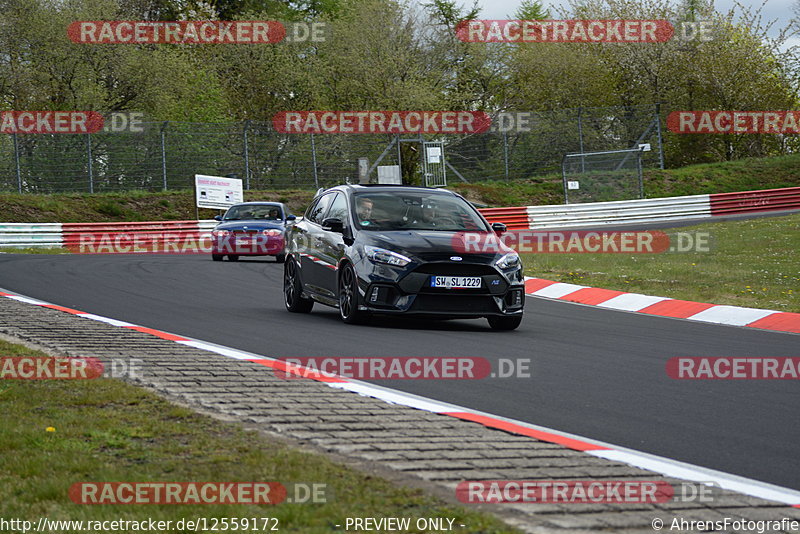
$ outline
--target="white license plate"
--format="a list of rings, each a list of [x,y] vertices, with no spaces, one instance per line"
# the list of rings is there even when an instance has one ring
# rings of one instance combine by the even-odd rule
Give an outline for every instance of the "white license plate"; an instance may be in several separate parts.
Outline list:
[[[252,244],[252,238],[248,237],[238,237],[236,240],[236,244],[239,245],[248,245]]]
[[[431,276],[431,287],[452,288],[460,289],[471,288],[481,288],[481,277],[449,276]]]

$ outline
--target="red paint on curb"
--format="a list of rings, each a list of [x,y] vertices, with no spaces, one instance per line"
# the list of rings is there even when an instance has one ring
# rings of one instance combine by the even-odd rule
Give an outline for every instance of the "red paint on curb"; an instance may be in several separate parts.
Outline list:
[[[541,289],[549,286],[558,282],[542,279],[534,278],[525,280],[525,289],[526,293],[532,293]]]
[[[591,305],[596,305],[611,299],[625,293],[621,291],[598,288],[583,288],[567,295],[561,298],[564,300]]]
[[[57,305],[53,304],[42,304],[41,307],[54,309],[57,310],[72,314],[84,314],[87,312],[84,312],[70,308]]]
[[[157,330],[141,326],[123,326],[126,328],[153,335],[160,338],[167,340],[174,341],[189,341],[189,339],[176,335],[167,333]]]
[[[350,381],[342,378],[327,376],[322,374],[315,370],[309,370],[308,376],[298,376],[294,373],[292,378],[299,379],[305,378],[321,382],[330,383],[346,383]],[[277,371],[286,373],[286,362],[279,360],[258,359],[246,360],[248,361],[262,365],[263,365]],[[298,366],[292,366],[296,370]]]
[[[570,449],[578,451],[605,450],[611,450],[611,449],[566,437],[556,434],[533,429],[520,425],[496,419],[492,417],[475,414],[467,412],[443,412],[442,414],[460,419],[479,423],[490,428],[498,429],[512,433],[534,438],[546,442],[558,444]]]
[[[640,310],[641,313],[676,318],[687,318],[714,306],[714,304],[701,303],[682,300],[669,299],[669,300],[658,302]]]
[[[633,310],[634,313],[643,313],[656,316],[684,319],[688,319],[694,315],[711,308],[722,305],[716,304],[702,303],[669,298],[638,310]],[[780,332],[800,333],[800,313],[776,312],[745,326],[754,328]],[[598,305],[617,296],[631,294],[621,291],[590,287],[586,287],[553,299],[592,305]],[[536,278],[530,278],[525,281],[525,288],[526,294],[531,295],[537,291],[559,282]],[[698,321],[710,324],[723,324],[709,321]]]
[[[776,330],[796,333],[800,333],[800,313],[778,312],[767,316],[745,326],[749,327],[772,330]]]

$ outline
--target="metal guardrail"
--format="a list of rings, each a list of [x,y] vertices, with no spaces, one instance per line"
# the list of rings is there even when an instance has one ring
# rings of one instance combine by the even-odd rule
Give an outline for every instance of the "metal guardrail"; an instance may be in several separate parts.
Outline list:
[[[558,206],[532,206],[527,208],[530,228],[576,227],[685,220],[707,218],[712,216],[710,205],[709,195],[693,195],[693,196],[577,204]]]
[[[0,223],[0,247],[27,248],[56,248],[62,246],[62,225],[59,223]]]
[[[778,189],[714,194],[710,195],[712,216],[724,215],[747,212],[756,212],[800,209],[800,187],[792,187]]]

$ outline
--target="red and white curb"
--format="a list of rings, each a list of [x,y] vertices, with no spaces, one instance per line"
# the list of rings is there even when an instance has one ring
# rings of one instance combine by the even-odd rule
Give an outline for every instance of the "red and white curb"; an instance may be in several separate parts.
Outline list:
[[[781,332],[800,333],[800,313],[780,312],[779,311],[702,303],[585,286],[558,282],[537,278],[525,278],[526,295],[596,306],[602,308],[724,325],[747,327]]]
[[[331,387],[342,389],[395,404],[478,423],[488,427],[558,445],[608,460],[620,462],[675,478],[698,482],[716,482],[721,488],[800,508],[800,491],[790,489],[630,449],[572,434],[455,405],[343,377],[314,375],[317,370],[309,369],[309,379],[324,383]],[[234,359],[257,363],[275,370],[286,370],[286,363],[281,360],[241,350],[170,333],[49,303],[44,301],[6,292],[0,290],[0,296],[21,302],[57,310],[122,328],[127,328]]]

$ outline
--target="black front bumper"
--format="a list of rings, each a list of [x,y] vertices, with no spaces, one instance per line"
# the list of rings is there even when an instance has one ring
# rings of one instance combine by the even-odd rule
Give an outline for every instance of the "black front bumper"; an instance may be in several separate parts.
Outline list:
[[[361,278],[363,293],[362,301],[366,310],[373,313],[446,316],[456,318],[469,318],[495,316],[513,316],[523,314],[525,300],[523,279],[521,273],[504,274],[487,265],[458,265],[433,263],[420,266],[396,279],[382,266],[373,267],[368,277]],[[472,289],[450,289],[431,287],[431,278],[436,275],[479,276],[482,280],[481,287]]]

